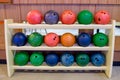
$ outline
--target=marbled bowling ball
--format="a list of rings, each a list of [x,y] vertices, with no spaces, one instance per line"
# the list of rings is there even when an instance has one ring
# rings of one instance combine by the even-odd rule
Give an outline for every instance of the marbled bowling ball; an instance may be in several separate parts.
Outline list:
[[[97,52],[92,55],[91,56],[91,61],[93,65],[97,66],[101,66],[105,64],[105,55],[104,54],[100,52]]]
[[[35,47],[38,46],[42,45],[43,41],[43,37],[40,33],[36,32],[31,33],[28,37],[28,42],[30,45]]]
[[[57,24],[59,20],[59,15],[56,11],[52,10],[50,10],[46,12],[44,16],[44,20],[46,24]]]
[[[74,58],[73,54],[72,54],[69,52],[64,52],[61,56],[60,61],[61,59],[61,63],[65,66],[71,66],[74,62]]]

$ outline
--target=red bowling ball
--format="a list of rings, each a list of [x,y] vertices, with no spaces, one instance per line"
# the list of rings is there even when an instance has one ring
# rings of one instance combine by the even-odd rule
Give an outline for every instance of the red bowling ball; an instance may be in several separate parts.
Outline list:
[[[100,24],[108,24],[110,21],[110,15],[107,11],[103,10],[99,10],[101,11],[96,12],[94,19],[95,17],[95,23]]]
[[[66,10],[62,13],[61,18],[61,22],[64,24],[71,24],[75,23],[76,19],[76,15],[73,11],[69,10]]]
[[[26,18],[28,23],[31,24],[40,24],[42,21],[42,15],[40,11],[36,10],[32,10],[29,12],[28,13]]]
[[[49,33],[45,36],[44,41],[47,46],[52,46],[50,47],[56,46],[57,46],[57,45],[59,42],[59,37],[56,33],[50,32],[52,33]]]

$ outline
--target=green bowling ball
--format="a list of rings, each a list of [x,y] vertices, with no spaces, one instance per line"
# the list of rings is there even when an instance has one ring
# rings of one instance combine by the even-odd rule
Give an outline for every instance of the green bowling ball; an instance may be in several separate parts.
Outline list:
[[[78,13],[77,19],[79,24],[91,24],[93,21],[93,14],[88,10],[82,10],[82,11]]]
[[[93,44],[96,46],[102,47],[107,45],[108,43],[108,36],[106,34],[102,33],[97,33],[93,35]]]
[[[90,58],[89,57],[86,53],[80,53],[76,55],[76,63],[80,66],[86,66],[89,62]]]
[[[42,53],[40,52],[33,52],[30,57],[30,61],[32,65],[36,66],[40,66],[43,62],[44,61],[44,57]]]
[[[40,33],[36,32],[34,32],[28,36],[28,43],[32,46],[37,47],[35,46],[40,46],[43,42],[43,37]]]
[[[27,64],[29,60],[29,56],[28,52],[22,51],[18,52],[17,51],[14,57],[14,63],[17,65],[22,66]]]

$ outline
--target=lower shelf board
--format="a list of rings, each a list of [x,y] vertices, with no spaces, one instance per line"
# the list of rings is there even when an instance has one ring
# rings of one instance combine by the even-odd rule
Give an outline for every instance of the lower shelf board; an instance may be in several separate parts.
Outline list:
[[[32,65],[20,66],[15,65],[11,67],[14,69],[27,69],[32,70],[30,69],[35,70],[105,70],[108,68],[106,66],[102,66],[98,67],[94,66],[87,66],[83,67],[77,66],[68,66],[70,67],[62,66],[52,66],[54,67],[48,66],[30,66]]]

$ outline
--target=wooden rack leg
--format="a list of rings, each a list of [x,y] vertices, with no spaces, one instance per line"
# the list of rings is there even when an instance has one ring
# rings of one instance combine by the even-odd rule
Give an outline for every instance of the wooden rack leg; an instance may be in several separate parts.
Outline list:
[[[14,72],[13,65],[14,63],[13,62],[14,56],[13,58],[13,53],[10,49],[8,52],[8,53],[7,57],[8,55],[7,59],[8,58],[7,62],[7,66],[8,76],[11,77],[12,76]]]
[[[11,44],[11,40],[12,36],[10,28],[9,30],[7,24],[10,23],[14,22],[11,20],[6,20],[4,21],[5,29],[5,43],[6,51],[7,65],[8,76],[11,77],[14,72],[13,66],[14,62],[13,59],[14,59],[13,55],[13,51],[12,50],[11,51],[9,47]]]
[[[114,30],[115,26],[115,22],[114,19],[112,23],[113,27],[113,28],[109,30],[109,35],[108,33],[109,41],[109,45],[110,47],[107,53],[106,54],[106,64],[107,68],[105,72],[109,79],[110,77],[111,79],[112,73],[113,62],[114,52],[114,45],[115,37]]]
[[[112,61],[111,54],[113,54],[108,51],[106,54],[106,62],[107,70],[106,68],[105,72],[108,78],[111,78],[112,70],[112,64],[111,59]]]

